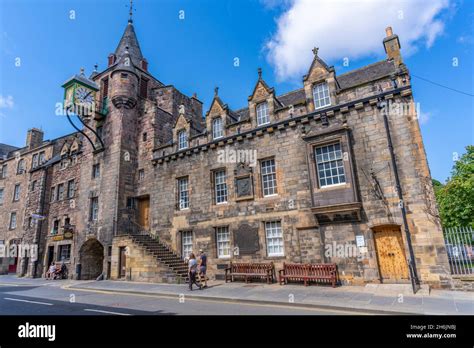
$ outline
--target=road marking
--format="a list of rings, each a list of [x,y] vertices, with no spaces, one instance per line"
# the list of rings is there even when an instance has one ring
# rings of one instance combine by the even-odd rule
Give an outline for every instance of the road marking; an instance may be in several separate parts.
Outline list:
[[[20,299],[8,298],[3,298],[6,300],[22,302],[38,304],[45,305],[54,305],[51,303],[49,303],[34,301]]]
[[[18,284],[8,283],[0,283],[0,286],[20,286]]]
[[[128,316],[132,314],[116,312],[100,310],[92,309],[84,309],[84,311],[98,312],[101,313],[110,314],[119,315]]]
[[[355,312],[349,310],[333,308],[318,308],[312,307],[294,306],[283,304],[273,304],[253,303],[249,303],[224,300],[220,300],[216,301],[215,299],[191,298],[187,297],[186,300],[189,301],[204,302],[223,303],[225,304],[263,307],[300,310],[307,311],[328,312],[335,313],[333,312],[344,313],[354,315]],[[158,295],[154,294],[143,294],[124,292],[115,292],[107,290],[87,289],[81,289],[72,287],[70,290],[86,292],[99,293],[106,295],[123,295],[141,297],[172,299],[176,300],[177,295],[166,295],[162,294]],[[373,315],[370,313],[363,313],[362,311],[355,314],[360,315]],[[66,286],[61,289],[68,289],[68,286]]]

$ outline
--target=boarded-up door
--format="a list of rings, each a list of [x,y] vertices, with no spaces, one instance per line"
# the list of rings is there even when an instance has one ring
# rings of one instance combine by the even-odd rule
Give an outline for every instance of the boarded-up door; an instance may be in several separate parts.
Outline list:
[[[138,224],[146,229],[149,229],[149,217],[150,203],[149,198],[142,198],[138,200]]]
[[[386,226],[382,227],[374,228],[375,244],[380,273],[382,280],[395,281],[404,280],[408,279],[408,268],[404,250],[404,245],[401,234],[400,228],[397,226]]]

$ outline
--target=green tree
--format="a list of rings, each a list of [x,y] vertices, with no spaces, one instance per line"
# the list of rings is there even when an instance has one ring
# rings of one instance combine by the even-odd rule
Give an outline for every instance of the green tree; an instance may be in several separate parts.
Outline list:
[[[452,176],[444,186],[438,180],[433,180],[433,185],[438,205],[443,226],[445,227],[468,226],[474,227],[474,146],[470,145],[466,147],[466,152],[455,163],[451,172]]]

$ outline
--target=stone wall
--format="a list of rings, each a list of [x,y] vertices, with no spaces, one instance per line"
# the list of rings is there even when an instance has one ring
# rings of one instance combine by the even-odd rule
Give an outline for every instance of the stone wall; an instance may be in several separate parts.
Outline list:
[[[174,273],[166,266],[157,263],[156,259],[148,253],[144,248],[137,246],[130,237],[126,236],[115,237],[113,242],[112,251],[111,279],[116,280],[120,279],[119,269],[120,249],[121,247],[127,248],[126,265],[126,275],[123,280],[127,280],[147,282],[172,283],[176,283],[177,279]]]

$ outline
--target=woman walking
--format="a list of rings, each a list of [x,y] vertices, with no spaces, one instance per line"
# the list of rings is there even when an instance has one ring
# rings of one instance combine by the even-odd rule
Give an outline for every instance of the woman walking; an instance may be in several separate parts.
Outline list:
[[[200,284],[199,286],[196,282],[197,264],[197,263],[195,255],[191,252],[189,256],[188,268],[189,286],[189,290],[192,291],[192,284],[196,284],[201,291],[202,288]]]

